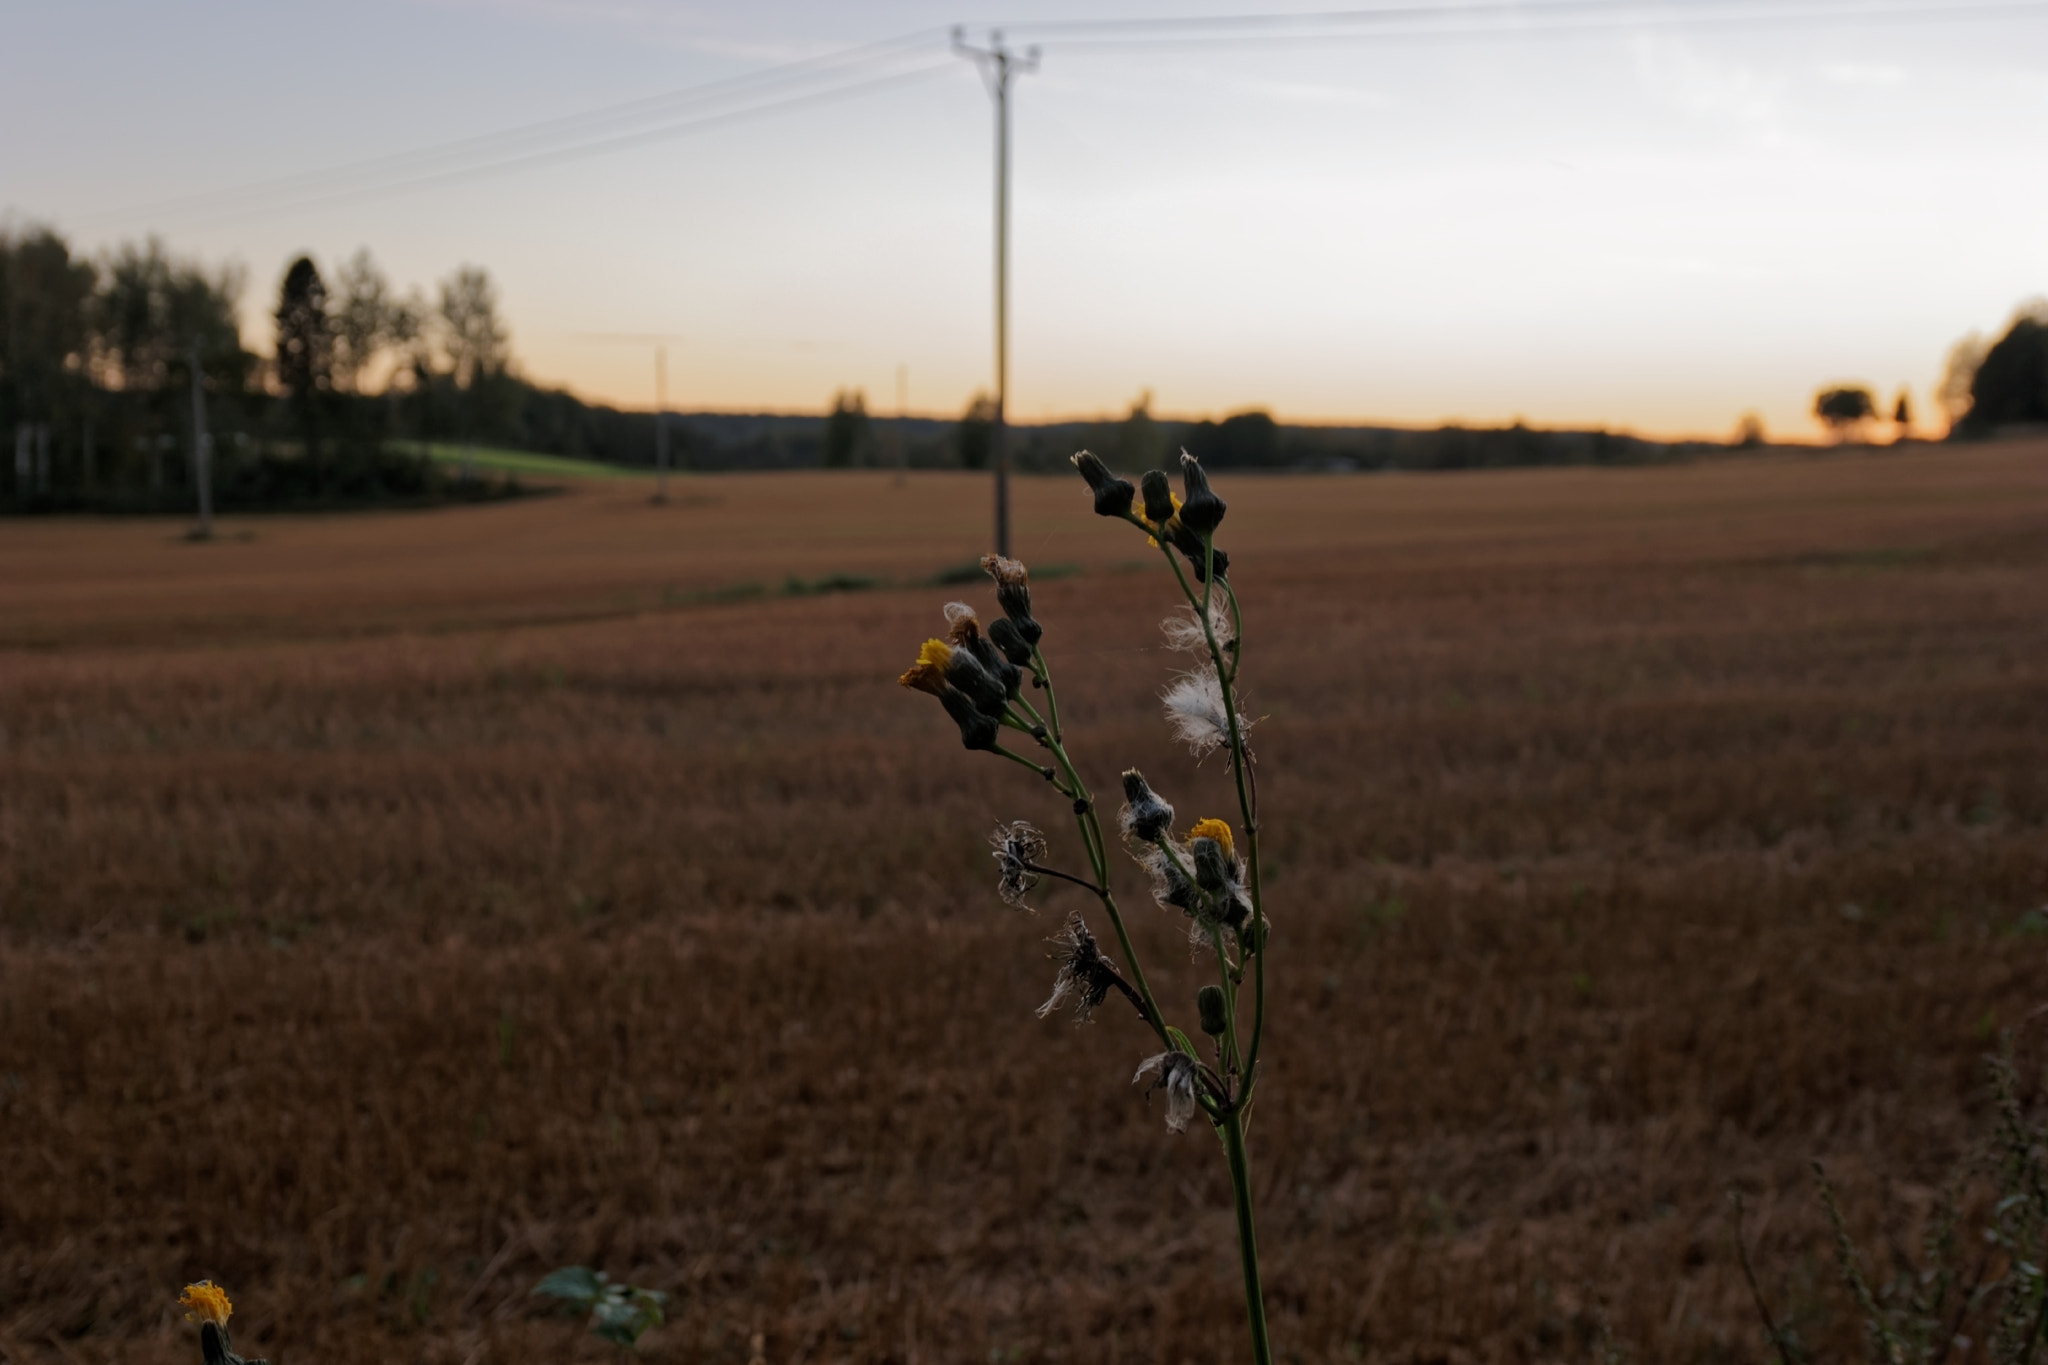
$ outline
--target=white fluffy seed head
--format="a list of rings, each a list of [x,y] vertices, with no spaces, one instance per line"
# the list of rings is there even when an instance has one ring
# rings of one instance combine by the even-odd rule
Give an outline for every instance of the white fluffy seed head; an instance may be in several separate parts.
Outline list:
[[[1229,743],[1229,720],[1222,683],[1212,667],[1203,667],[1178,675],[1161,696],[1165,713],[1176,739],[1188,745],[1190,751],[1198,760]],[[1238,722],[1241,732],[1249,730],[1251,721],[1240,712]]]
[[[1195,654],[1207,654],[1208,642],[1201,625],[1201,619],[1194,607],[1182,604],[1161,622],[1161,629],[1168,649]],[[1210,602],[1210,626],[1219,649],[1227,649],[1234,637],[1226,601],[1219,595]]]

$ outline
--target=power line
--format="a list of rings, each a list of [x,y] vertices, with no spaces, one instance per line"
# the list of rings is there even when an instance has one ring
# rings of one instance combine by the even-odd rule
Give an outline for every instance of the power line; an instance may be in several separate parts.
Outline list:
[[[1421,35],[1457,37],[1652,26],[1770,25],[1841,21],[1955,19],[2022,17],[2048,10],[2045,0],[1950,0],[1949,4],[1914,0],[1874,4],[1867,0],[1819,1],[1790,5],[1741,0],[1726,4],[1649,3],[1644,0],[1564,0],[1542,5],[1485,0],[1475,4],[1395,5],[1363,9],[1254,14],[1059,21],[1024,20],[999,26],[1048,47],[1139,46],[1164,41],[1190,43],[1255,39],[1293,41]]]
[[[399,194],[611,152],[657,140],[858,96],[936,76],[948,69],[936,41],[949,30],[933,27],[720,80],[421,148],[83,217],[77,223],[86,228],[142,221],[243,218],[323,206],[339,201]],[[1744,0],[1705,5],[1693,0],[1555,0],[1547,5],[1475,0],[1441,5],[1403,4],[1329,11],[1057,21],[1022,21],[1003,27],[1045,46],[1073,52],[1199,48],[1225,42],[1241,46],[1285,46],[1307,42],[1550,37],[1652,27],[1721,27],[2025,17],[2048,12],[2048,0],[1896,0],[1809,0],[1793,5]]]
[[[426,147],[83,217],[82,225],[219,215],[247,206],[252,213],[315,206],[338,199],[399,192],[613,150],[664,137],[867,93],[948,70],[931,38],[946,31],[934,28],[722,80]],[[886,74],[861,77],[880,67]]]

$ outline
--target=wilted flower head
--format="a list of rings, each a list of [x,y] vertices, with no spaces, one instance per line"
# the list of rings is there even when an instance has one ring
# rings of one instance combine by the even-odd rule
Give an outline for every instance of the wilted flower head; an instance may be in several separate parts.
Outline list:
[[[1032,615],[1028,570],[1020,561],[991,554],[983,557],[981,565],[995,582],[998,604],[1026,642],[1035,645],[1042,637],[1042,628]]]
[[[1161,696],[1165,712],[1177,740],[1187,744],[1192,754],[1199,759],[1229,743],[1229,721],[1223,686],[1213,666],[1205,665],[1180,674]],[[1251,721],[1240,713],[1237,720],[1241,731],[1248,731]]]
[[[921,647],[915,664],[898,678],[901,686],[933,695],[960,728],[963,745],[970,749],[992,749],[995,745],[1004,698],[1000,685],[968,655],[942,640],[928,639]],[[971,695],[959,685],[959,679],[968,682],[978,695]],[[991,716],[985,701],[992,695],[997,708]]]
[[[1019,821],[997,828],[992,837],[993,855],[999,866],[999,893],[1004,902],[1018,909],[1030,909],[1023,898],[1041,880],[1035,869],[1042,861],[1048,849],[1043,833],[1027,822]]]
[[[1212,817],[1199,820],[1189,829],[1187,837],[1190,842],[1201,839],[1207,839],[1217,844],[1223,857],[1235,861],[1234,841],[1231,829],[1227,822]]]
[[[899,677],[899,684],[907,688],[926,692],[935,696],[941,695],[947,685],[946,670],[951,660],[953,650],[946,642],[935,638],[927,640],[921,647],[916,662]]]
[[[177,1302],[185,1309],[188,1320],[209,1323],[217,1327],[225,1327],[232,1313],[232,1305],[226,1291],[209,1280],[203,1280],[186,1286]]]
[[[1196,913],[1199,928],[1205,928],[1219,920],[1233,928],[1243,926],[1252,908],[1244,879],[1244,868],[1235,851],[1231,830],[1227,823],[1218,819],[1206,818],[1197,822],[1187,833],[1187,848],[1197,886],[1205,895],[1205,901]]]
[[[1197,1107],[1196,1096],[1196,1072],[1194,1059],[1184,1052],[1172,1051],[1153,1055],[1143,1062],[1134,1076],[1133,1084],[1151,1074],[1156,1077],[1146,1093],[1148,1097],[1154,1091],[1164,1089],[1167,1098],[1166,1123],[1169,1130],[1177,1133],[1184,1132]]]
[[[1181,524],[1199,535],[1213,532],[1225,515],[1226,505],[1210,488],[1205,472],[1197,459],[1183,449],[1181,458],[1185,495],[1178,512]]]
[[[1072,998],[1077,1022],[1087,1022],[1094,1008],[1100,1005],[1120,977],[1115,968],[1100,952],[1097,942],[1078,913],[1069,917],[1059,934],[1050,940],[1062,950],[1056,956],[1061,963],[1051,995],[1036,1012],[1041,1019]]]
[[[1125,517],[1129,512],[1136,497],[1136,489],[1127,481],[1119,478],[1110,471],[1101,459],[1084,449],[1070,458],[1093,492],[1095,512],[1099,515],[1109,517]]]
[[[1146,844],[1154,843],[1167,829],[1175,816],[1173,808],[1153,792],[1140,772],[1133,768],[1123,773],[1122,781],[1127,801],[1120,814],[1121,827],[1125,836]]]

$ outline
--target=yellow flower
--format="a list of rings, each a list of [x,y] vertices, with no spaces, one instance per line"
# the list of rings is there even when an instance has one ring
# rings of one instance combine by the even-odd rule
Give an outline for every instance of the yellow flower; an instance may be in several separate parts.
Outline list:
[[[1196,823],[1189,831],[1187,837],[1191,841],[1197,838],[1210,838],[1218,844],[1226,859],[1234,859],[1234,847],[1231,829],[1226,822],[1213,818],[1204,818]]]
[[[916,663],[899,677],[899,683],[904,687],[927,692],[936,696],[942,694],[945,686],[945,674],[952,657],[952,647],[945,641],[934,638],[926,641],[920,649]]]
[[[1156,532],[1171,534],[1178,521],[1178,513],[1183,504],[1180,496],[1176,494],[1169,494],[1174,510],[1173,516],[1163,523],[1147,522],[1147,524],[1153,526]],[[1159,543],[1156,535],[1148,539],[1148,544],[1156,549]],[[1142,504],[1137,511],[1141,520],[1145,520]]]
[[[188,1320],[207,1322],[224,1328],[232,1312],[232,1307],[227,1292],[209,1280],[203,1280],[185,1287],[178,1301],[187,1311]]]

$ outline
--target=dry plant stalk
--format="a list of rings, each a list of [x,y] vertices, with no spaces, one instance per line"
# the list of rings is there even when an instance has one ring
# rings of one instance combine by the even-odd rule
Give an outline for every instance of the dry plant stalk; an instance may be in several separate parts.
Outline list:
[[[1125,800],[1117,822],[1125,850],[1148,875],[1154,901],[1187,917],[1195,950],[1213,952],[1217,980],[1201,988],[1194,1003],[1209,1055],[1167,1019],[1148,983],[1112,889],[1112,858],[1095,798],[1068,752],[1024,564],[995,555],[984,557],[1002,614],[984,629],[972,607],[947,604],[948,637],[927,639],[901,684],[935,697],[959,729],[963,745],[1032,769],[1069,801],[1089,865],[1086,876],[1053,868],[1045,835],[1025,820],[998,827],[993,838],[1000,898],[1022,910],[1032,889],[1047,876],[1078,885],[1097,897],[1117,940],[1124,966],[1104,953],[1083,914],[1072,914],[1054,939],[1060,966],[1040,1018],[1067,1004],[1084,1023],[1113,990],[1127,1000],[1164,1049],[1142,1060],[1133,1079],[1165,1093],[1167,1127],[1179,1134],[1199,1111],[1220,1136],[1231,1176],[1249,1329],[1255,1362],[1270,1365],[1271,1355],[1255,1237],[1245,1126],[1255,1092],[1264,1020],[1267,923],[1262,906],[1256,783],[1236,686],[1241,660],[1241,618],[1225,555],[1213,541],[1226,510],[1194,456],[1181,454],[1184,497],[1174,495],[1164,471],[1146,472],[1141,491],[1083,450],[1072,461],[1092,489],[1096,513],[1134,525],[1163,553],[1186,603],[1162,624],[1170,647],[1193,655],[1193,666],[1177,675],[1161,697],[1173,734],[1199,758],[1224,749],[1244,836],[1242,853],[1228,821],[1207,816],[1176,836],[1173,809],[1134,767],[1121,774]],[[1004,746],[1006,729],[1027,738],[1049,763]],[[1240,1028],[1240,997],[1250,977],[1250,1028]]]

